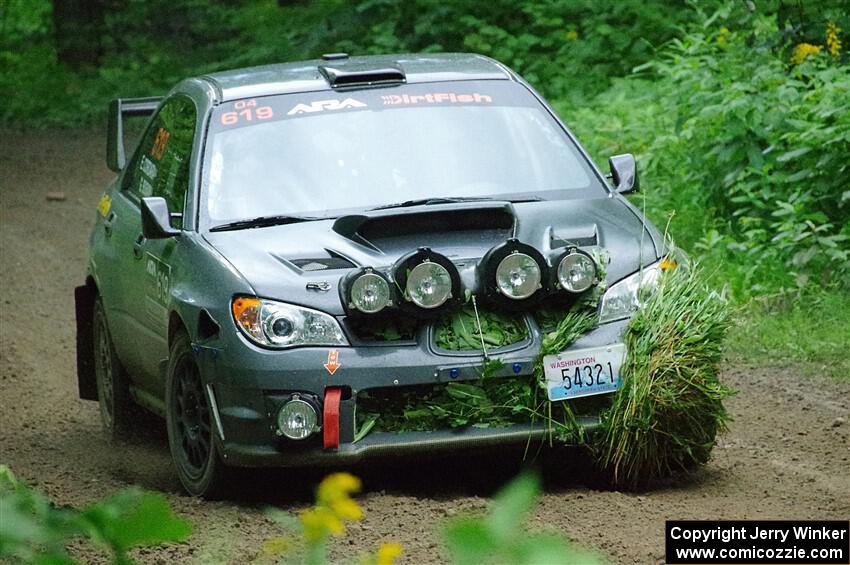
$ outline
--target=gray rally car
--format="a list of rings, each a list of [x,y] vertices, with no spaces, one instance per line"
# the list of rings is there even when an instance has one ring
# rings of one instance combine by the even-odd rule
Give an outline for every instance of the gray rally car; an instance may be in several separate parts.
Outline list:
[[[104,426],[115,435],[127,429],[136,404],[165,417],[174,464],[187,492],[210,495],[222,486],[228,467],[289,466],[348,463],[372,457],[527,442],[545,431],[530,424],[358,434],[357,404],[368,396],[373,407],[396,390],[478,380],[488,356],[499,356],[494,378],[531,378],[544,330],[532,310],[546,304],[570,304],[590,289],[600,289],[599,323],[546,366],[549,399],[607,395],[617,388],[624,326],[638,305],[638,289],[656,274],[664,251],[662,236],[622,195],[638,189],[634,158],[625,154],[610,158],[610,183],[539,94],[507,67],[483,56],[462,54],[361,57],[333,54],[319,60],[228,71],[184,80],[163,98],[114,100],[110,108],[107,162],[118,175],[101,199],[91,239],[85,284],[76,289],[79,396],[99,402]],[[516,342],[483,350],[446,348],[435,337],[444,316],[471,303],[477,308],[509,312],[525,326]],[[151,116],[137,148],[125,157],[124,123],[127,116]],[[394,320],[410,321],[405,332],[375,332],[375,328]],[[597,422],[592,413],[581,416],[580,424],[591,429]]]

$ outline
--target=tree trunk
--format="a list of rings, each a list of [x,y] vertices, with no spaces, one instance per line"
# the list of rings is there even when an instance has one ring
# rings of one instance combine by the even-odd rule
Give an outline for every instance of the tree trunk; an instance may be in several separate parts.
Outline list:
[[[104,22],[105,0],[53,0],[53,15],[54,31],[58,57],[60,61],[76,68],[88,65],[96,65],[99,61],[102,51],[102,44],[101,40],[104,29]]]

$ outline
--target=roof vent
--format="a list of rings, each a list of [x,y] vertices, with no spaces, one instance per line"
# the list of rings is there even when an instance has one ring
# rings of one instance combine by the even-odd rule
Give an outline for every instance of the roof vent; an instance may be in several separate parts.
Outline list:
[[[322,59],[326,61],[345,60],[349,58],[348,53],[344,53],[340,52],[341,53],[328,53],[322,55]]]
[[[378,69],[342,69],[325,66],[319,66],[319,69],[332,88],[360,86],[373,86],[397,84],[401,84],[406,82],[406,77],[404,73],[400,68],[392,66]]]

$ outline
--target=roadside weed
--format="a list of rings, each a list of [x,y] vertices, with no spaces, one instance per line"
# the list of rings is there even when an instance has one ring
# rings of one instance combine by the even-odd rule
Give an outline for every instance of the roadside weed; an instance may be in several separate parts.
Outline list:
[[[192,531],[192,524],[174,515],[163,495],[134,488],[124,490],[108,498],[90,505],[80,510],[58,507],[51,503],[44,494],[19,482],[5,464],[0,466],[0,559],[8,558],[25,563],[75,563],[64,548],[75,538],[85,538],[110,553],[115,564],[133,563],[126,553],[134,547],[159,545],[163,543],[186,540]]]
[[[515,479],[495,495],[488,513],[483,517],[465,517],[452,520],[443,528],[443,537],[453,562],[459,565],[479,565],[483,563],[513,563],[518,565],[544,563],[555,565],[578,564],[591,565],[605,563],[600,557],[568,543],[562,536],[552,533],[529,532],[525,530],[524,523],[540,493],[539,478],[526,472]]]
[[[577,564],[595,565],[605,563],[601,557],[575,546],[556,533],[530,533],[525,530],[524,524],[540,493],[540,480],[533,474],[523,473],[495,494],[487,515],[458,517],[444,523],[441,533],[451,563],[459,565],[478,565],[482,563],[507,563],[524,564],[547,563],[554,565]],[[326,477],[318,487],[316,505],[300,513],[300,519],[280,510],[270,510],[269,515],[287,530],[296,534],[293,538],[279,536],[267,540],[263,547],[266,556],[277,558],[283,563],[308,563],[314,565],[329,563],[327,544],[331,536],[340,537],[347,533],[343,522],[363,519],[362,509],[350,496],[360,488],[360,480],[347,473],[335,473]],[[376,552],[359,556],[360,565],[391,565],[404,551],[400,544],[390,541],[382,543]]]

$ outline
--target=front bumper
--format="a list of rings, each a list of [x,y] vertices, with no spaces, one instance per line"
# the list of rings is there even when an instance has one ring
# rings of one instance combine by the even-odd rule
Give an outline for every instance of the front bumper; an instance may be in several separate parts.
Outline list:
[[[286,351],[272,351],[258,348],[235,332],[221,338],[217,344],[198,344],[196,349],[203,373],[215,397],[216,415],[221,423],[218,445],[223,458],[229,465],[255,467],[272,466],[339,465],[371,459],[499,446],[520,445],[543,440],[549,432],[541,425],[520,425],[504,428],[472,428],[427,432],[374,432],[354,444],[357,393],[371,389],[478,380],[484,360],[480,353],[449,353],[434,349],[429,335],[419,336],[416,343],[333,348],[321,347],[300,348]],[[301,441],[283,440],[275,432],[275,416],[282,399],[295,392],[323,399],[326,389],[336,386],[344,391],[339,408],[339,448],[323,449],[320,433]],[[539,330],[532,323],[529,341],[490,353],[504,363],[504,367],[495,377],[531,377],[535,358],[539,352],[541,337]],[[598,347],[621,342],[626,320],[601,325],[576,340],[569,349]],[[338,350],[339,368],[332,373],[325,369],[329,351]],[[599,422],[594,418],[583,418],[578,424],[591,431]]]
[[[248,467],[274,467],[333,466],[359,463],[370,460],[383,460],[411,456],[435,455],[453,451],[468,453],[472,450],[485,449],[500,446],[536,446],[547,443],[548,431],[542,424],[532,425],[524,424],[501,428],[468,428],[430,432],[408,432],[402,433],[374,432],[356,443],[341,443],[338,449],[331,450],[316,448],[282,450],[272,445],[252,445],[224,443],[223,454],[229,465]],[[577,421],[584,431],[592,432],[598,425],[598,418],[580,417]]]

